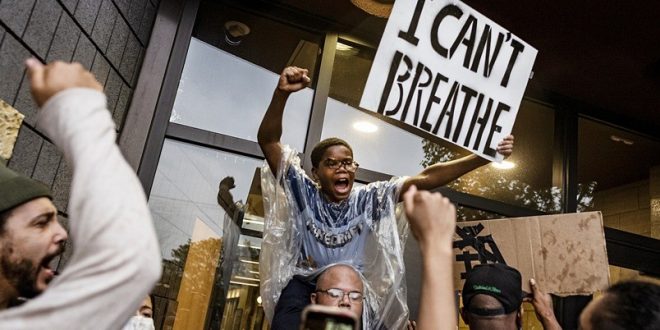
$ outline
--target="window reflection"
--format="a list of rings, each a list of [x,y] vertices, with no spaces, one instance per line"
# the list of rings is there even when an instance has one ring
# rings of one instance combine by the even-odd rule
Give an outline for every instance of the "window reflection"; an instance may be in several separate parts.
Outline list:
[[[586,194],[590,201],[581,211],[591,211],[598,210],[603,213],[604,224],[609,227],[660,239],[660,213],[654,205],[660,205],[660,142],[640,135],[612,127],[586,119],[580,119],[578,129],[578,180],[582,186],[590,189],[591,194]]]
[[[182,270],[180,288],[176,299],[177,303],[176,316],[173,329],[200,329],[204,327],[205,315],[210,305],[210,298],[216,278],[216,271],[219,267],[221,246],[222,242],[221,238],[200,220],[196,220],[192,237],[188,244],[180,246],[177,250],[172,252],[173,264],[177,266],[178,270]]]
[[[261,304],[261,300],[259,290],[260,277],[259,276],[259,257],[261,246],[261,239],[253,237],[241,235],[238,245],[238,252],[234,262],[222,320],[221,329],[260,329],[266,325],[265,315]]]
[[[205,43],[198,39],[192,37],[170,119],[171,122],[242,138],[256,142],[258,127],[271,99],[273,91],[279,79],[279,74]],[[283,141],[302,151],[304,144],[313,95],[311,87],[291,95],[286,107],[283,124],[286,128],[283,132]]]
[[[261,238],[242,234],[239,225],[244,217],[253,219],[258,216],[251,213],[264,214],[261,205],[250,205],[250,201],[261,199],[251,187],[260,186],[255,174],[264,161],[166,139],[163,148],[149,202],[163,257],[163,277],[154,290],[157,328],[168,329],[194,329],[217,328],[223,322],[222,313],[232,305],[223,301],[226,295],[247,290],[245,294],[249,294],[254,286],[258,297],[258,260]],[[263,313],[255,302],[251,306],[251,313]],[[234,217],[224,217],[234,209]]]
[[[264,229],[264,214],[265,214],[262,195],[261,184],[261,173],[259,168],[257,168],[254,173],[252,182],[247,200],[245,215],[242,222],[242,229],[253,231],[255,235],[262,236]]]
[[[485,220],[498,219],[505,218],[505,216],[499,214],[486,211],[474,208],[472,208],[460,205],[456,205],[456,211],[457,221],[470,221]]]
[[[336,136],[347,140],[354,149],[355,157],[363,168],[398,176],[415,175],[429,165],[460,158],[470,153],[438,138],[428,140],[382,120],[372,112],[361,110],[358,106],[374,55],[373,50],[340,39],[337,49],[322,133],[322,138]],[[500,169],[490,166],[484,166],[448,184],[451,189],[549,213],[561,212],[562,202],[560,188],[553,185],[553,159],[552,148],[554,141],[554,109],[525,98],[518,113],[513,133],[516,139],[514,153],[508,160],[515,167],[507,169]]]

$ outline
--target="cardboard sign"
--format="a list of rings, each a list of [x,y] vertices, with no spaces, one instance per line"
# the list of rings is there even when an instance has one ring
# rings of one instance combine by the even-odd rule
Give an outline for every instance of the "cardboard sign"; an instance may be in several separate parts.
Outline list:
[[[13,150],[24,116],[10,105],[2,100],[0,100],[0,160],[7,160],[11,157]]]
[[[469,150],[489,160],[502,161],[502,156],[496,153],[497,143],[510,133],[538,51],[489,19],[463,3],[456,1],[397,0],[384,32],[363,93],[360,106],[434,135]]]
[[[457,231],[454,242],[455,259],[454,268],[454,283],[457,290],[462,290],[466,269],[482,263],[504,262],[522,273],[523,291],[530,292],[529,279],[534,278],[542,290],[560,296],[592,293],[609,287],[609,272],[601,212],[588,212],[587,213],[565,214],[495,220],[463,222],[457,223]]]

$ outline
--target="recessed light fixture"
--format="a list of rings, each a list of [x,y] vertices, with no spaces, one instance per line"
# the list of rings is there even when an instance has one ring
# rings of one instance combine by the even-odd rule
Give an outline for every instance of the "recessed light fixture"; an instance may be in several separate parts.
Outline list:
[[[379,127],[372,123],[365,121],[358,121],[353,124],[353,128],[361,132],[368,133],[373,133],[377,131]]]
[[[250,28],[245,24],[241,22],[235,21],[227,21],[224,25],[225,42],[231,46],[238,46],[241,42],[243,38],[250,33]]]
[[[506,160],[499,163],[497,162],[493,162],[492,161],[491,166],[498,169],[506,170],[514,168],[517,165],[514,163]]]
[[[634,144],[634,141],[624,138],[620,137],[616,135],[612,135],[611,134],[610,139],[615,142],[620,142],[624,144],[629,146]]]

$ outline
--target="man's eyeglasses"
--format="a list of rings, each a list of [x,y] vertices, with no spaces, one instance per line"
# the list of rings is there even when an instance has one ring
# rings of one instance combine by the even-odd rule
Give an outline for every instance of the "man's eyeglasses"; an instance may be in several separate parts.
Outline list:
[[[348,295],[349,299],[353,302],[357,303],[362,302],[363,298],[363,294],[359,292],[355,291],[345,292],[343,290],[336,288],[332,288],[325,290],[317,290],[316,293],[323,293],[327,295],[332,299],[336,301],[337,300],[343,300],[344,296]]]
[[[337,170],[338,169],[343,166],[344,166],[347,171],[349,171],[354,172],[359,166],[359,164],[353,160],[349,159],[345,159],[341,161],[333,159],[326,159],[324,162],[325,166],[331,169]]]

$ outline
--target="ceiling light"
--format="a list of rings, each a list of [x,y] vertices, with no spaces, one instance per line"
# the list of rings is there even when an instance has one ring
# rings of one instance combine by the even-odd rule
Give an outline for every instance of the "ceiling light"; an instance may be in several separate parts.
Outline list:
[[[358,121],[353,124],[353,128],[359,131],[367,133],[373,133],[377,131],[378,130],[378,126],[369,122],[363,121]]]
[[[259,287],[259,285],[254,283],[249,283],[238,281],[236,281],[230,280],[230,284],[244,285],[245,286]]]
[[[353,47],[349,45],[348,45],[338,42],[336,48],[339,51],[349,51],[353,49]]]
[[[620,137],[616,135],[612,135],[611,134],[610,139],[615,142],[620,142],[624,144],[629,146],[634,144],[634,141],[624,138]]]
[[[360,50],[359,49],[349,45],[339,42],[336,45],[336,51],[343,55],[348,56],[354,56],[358,54]]]
[[[250,28],[245,24],[241,22],[235,21],[227,21],[224,25],[225,42],[231,46],[236,46],[240,44],[244,36],[248,35],[250,32]]]
[[[258,282],[261,281],[257,278],[248,277],[240,276],[234,276],[234,279],[246,280],[250,281],[254,281]]]
[[[491,165],[492,166],[495,168],[505,170],[511,169],[515,167],[516,166],[515,163],[507,161],[503,161],[501,162],[492,162]]]

